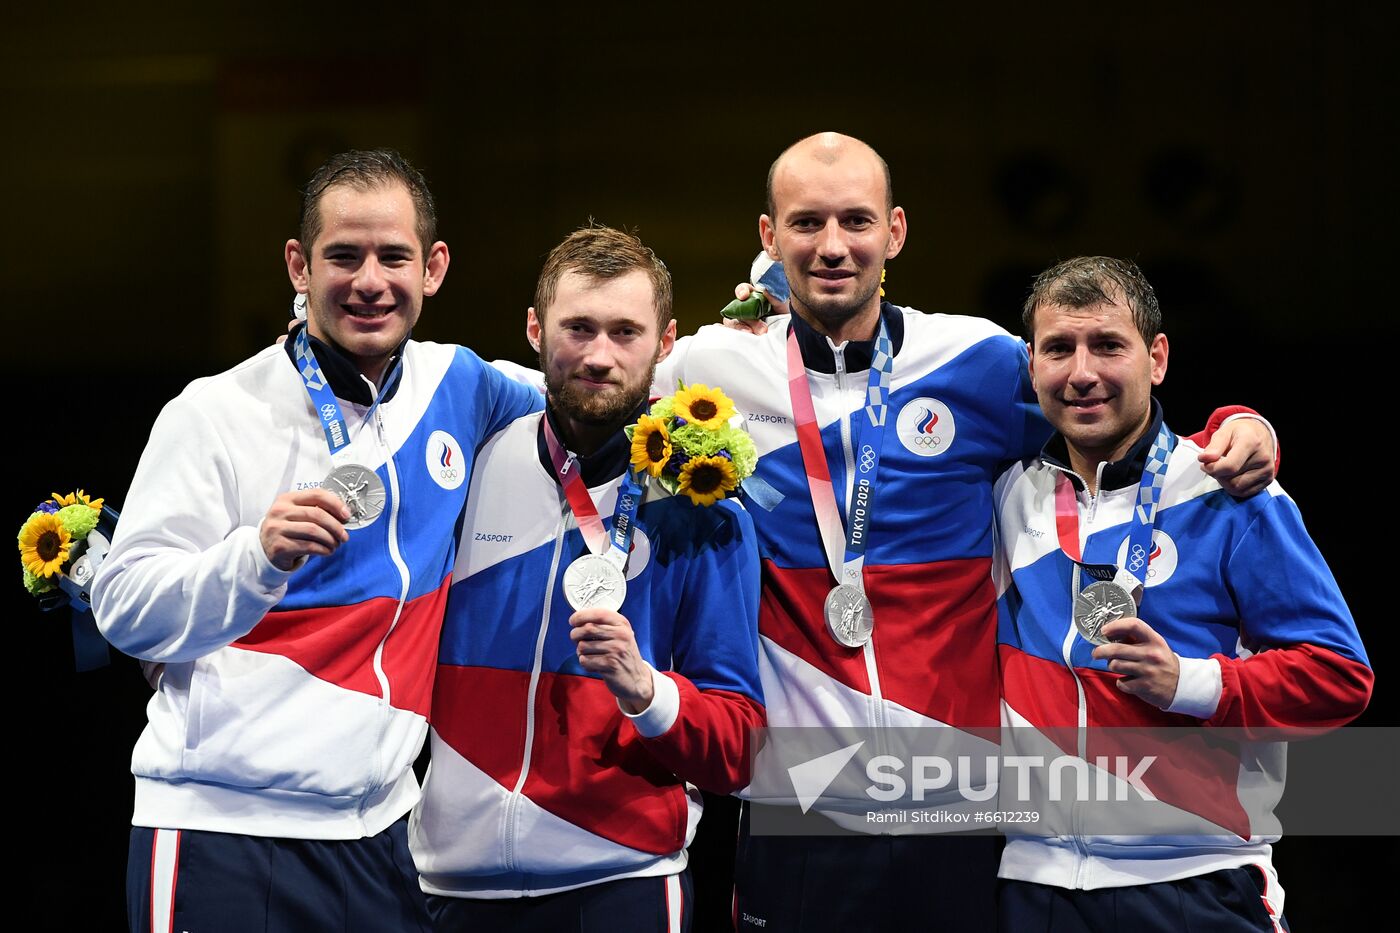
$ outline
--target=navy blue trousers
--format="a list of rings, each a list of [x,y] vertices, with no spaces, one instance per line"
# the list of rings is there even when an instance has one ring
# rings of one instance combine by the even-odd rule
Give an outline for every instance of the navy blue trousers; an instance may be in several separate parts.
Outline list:
[[[597,884],[555,894],[503,899],[481,899],[428,896],[428,905],[437,933],[627,933],[688,933],[691,927],[693,891],[689,869],[675,876],[625,879]]]
[[[1259,870],[1250,867],[1218,871],[1177,881],[1090,890],[1075,890],[1019,881],[1003,881],[1000,893],[1001,919],[1000,930],[1009,933],[1105,933],[1124,930],[1134,933],[1178,933],[1182,931],[1209,931],[1217,933],[1253,933],[1289,929],[1281,914],[1275,918],[1265,898],[1267,881]]]
[[[374,837],[344,841],[282,839],[188,830],[160,830],[134,826],[131,836],[127,875],[128,918],[132,933],[356,933],[429,933],[432,928],[407,844],[405,818]]]
[[[735,925],[739,933],[805,933],[915,930],[984,933],[996,929],[996,878],[1003,841],[999,836],[964,834],[856,836],[753,836],[749,829],[749,803],[744,804],[735,869]]]

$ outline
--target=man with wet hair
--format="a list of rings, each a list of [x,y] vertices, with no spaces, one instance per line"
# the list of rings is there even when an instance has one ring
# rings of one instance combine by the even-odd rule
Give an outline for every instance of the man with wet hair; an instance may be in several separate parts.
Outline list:
[[[1134,262],[1107,257],[1080,257],[1059,264],[1038,276],[1024,309],[1025,331],[1032,347],[1028,371],[1042,410],[1056,432],[1038,454],[1011,468],[997,485],[1003,703],[1014,744],[1030,743],[1029,732],[1048,733],[1062,747],[1095,748],[1096,787],[1115,777],[1104,766],[1124,729],[1135,730],[1117,777],[1144,763],[1139,779],[1155,797],[1149,825],[1134,828],[1130,821],[1147,809],[1105,814],[1088,802],[1064,825],[1011,824],[1001,863],[1001,929],[1020,931],[1106,931],[1132,929],[1282,930],[1284,896],[1270,860],[1276,821],[1262,819],[1255,801],[1282,794],[1281,750],[1257,742],[1220,766],[1223,737],[1208,751],[1190,744],[1190,725],[1248,731],[1255,736],[1338,727],[1362,713],[1374,679],[1351,614],[1326,563],[1305,530],[1298,508],[1275,482],[1256,497],[1237,501],[1206,473],[1198,443],[1172,433],[1151,390],[1165,379],[1169,349],[1155,292]],[[1170,748],[1173,770],[1154,769],[1143,751],[1151,729],[1178,727]]]

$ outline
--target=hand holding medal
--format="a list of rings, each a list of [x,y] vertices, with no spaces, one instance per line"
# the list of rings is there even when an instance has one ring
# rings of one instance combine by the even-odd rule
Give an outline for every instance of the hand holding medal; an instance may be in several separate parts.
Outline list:
[[[1118,689],[1162,709],[1170,707],[1175,698],[1180,672],[1180,660],[1162,636],[1140,618],[1126,617],[1112,621],[1103,627],[1102,634],[1108,640],[1092,651],[1095,659],[1108,661],[1108,671],[1123,675],[1116,683]]]
[[[290,571],[297,568],[310,556],[327,556],[348,539],[347,524],[352,516],[351,510],[340,498],[323,488],[308,488],[285,493],[276,498],[259,526],[259,540],[268,558],[279,570]]]
[[[648,709],[654,696],[651,669],[641,654],[629,621],[615,611],[603,607],[577,610],[570,619],[570,637],[575,643],[580,666],[587,672],[601,677],[626,711],[634,715]]]

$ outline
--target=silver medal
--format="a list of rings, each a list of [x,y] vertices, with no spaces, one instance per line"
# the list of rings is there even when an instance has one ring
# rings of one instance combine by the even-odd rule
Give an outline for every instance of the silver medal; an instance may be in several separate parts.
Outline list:
[[[864,646],[871,638],[874,624],[873,615],[868,599],[860,589],[850,584],[840,584],[830,591],[824,603],[824,614],[829,632],[837,642],[847,647],[856,648]]]
[[[322,482],[321,486],[336,494],[347,506],[351,514],[344,526],[348,529],[355,530],[373,523],[384,510],[386,495],[383,483],[373,470],[358,464],[347,464],[335,468]]]
[[[1108,644],[1109,640],[1100,633],[1107,623],[1122,618],[1136,616],[1137,606],[1130,592],[1114,582],[1098,581],[1083,589],[1075,598],[1072,611],[1074,623],[1080,634],[1088,641],[1096,645]]]
[[[626,580],[621,569],[601,555],[589,554],[574,560],[564,572],[563,587],[568,603],[576,610],[588,608],[601,608],[616,611],[622,606],[626,593]]]

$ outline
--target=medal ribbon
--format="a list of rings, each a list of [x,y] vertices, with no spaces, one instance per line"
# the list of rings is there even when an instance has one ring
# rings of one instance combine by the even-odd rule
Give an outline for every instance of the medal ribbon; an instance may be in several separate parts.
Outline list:
[[[613,519],[613,532],[608,533],[579,470],[574,468],[574,462],[555,433],[547,413],[542,415],[544,435],[556,476],[591,553],[603,556],[620,570],[624,567],[629,553],[636,519],[643,496],[643,490],[629,466],[625,468],[619,489]]]
[[[1071,560],[1078,562],[1081,558],[1081,551],[1078,528],[1077,498],[1072,482],[1064,472],[1058,472],[1055,485],[1056,527],[1060,547]]]
[[[337,399],[320,367],[308,338],[308,327],[304,326],[298,331],[294,345],[296,361],[304,386],[319,417],[332,457],[350,443],[349,431]],[[367,424],[393,382],[395,373],[391,370],[382,381],[382,385],[361,424]],[[400,364],[396,360],[395,369]]]
[[[885,323],[881,317],[869,374],[864,421],[858,421],[853,443],[856,453],[856,473],[851,500],[844,522],[836,500],[806,371],[794,327],[789,326],[787,345],[788,384],[800,450],[823,546],[832,573],[837,582],[854,585],[864,593],[862,570],[875,502],[877,478],[887,420],[889,388],[893,367],[893,351]]]
[[[1163,423],[1149,452],[1139,485],[1133,525],[1129,533],[1129,544],[1125,569],[1145,586],[1152,548],[1151,540],[1169,459],[1177,441]],[[1055,493],[1056,511],[1056,528],[1060,546],[1067,556],[1078,565],[1081,559],[1077,497],[1071,479],[1063,470],[1057,473]]]

